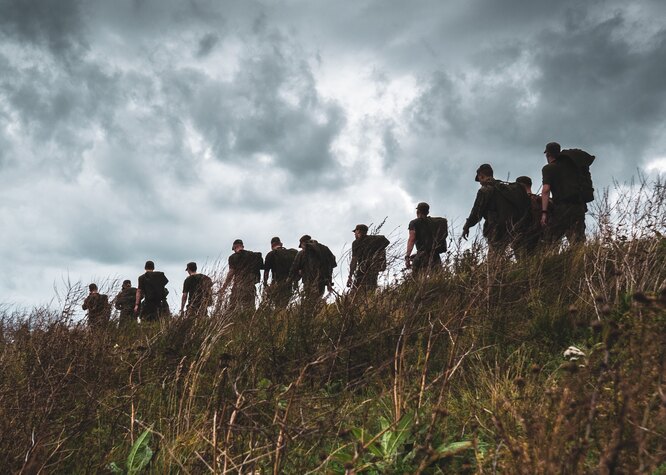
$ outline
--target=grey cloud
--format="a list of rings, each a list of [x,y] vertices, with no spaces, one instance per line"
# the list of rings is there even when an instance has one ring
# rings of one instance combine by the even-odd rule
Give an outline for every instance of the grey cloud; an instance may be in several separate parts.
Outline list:
[[[56,56],[67,59],[72,56],[76,56],[86,50],[88,46],[84,34],[84,21],[82,8],[80,0],[61,0],[54,2],[47,0],[1,0],[0,5],[0,30],[6,38],[14,39],[41,47],[44,46]]]
[[[538,174],[535,162],[541,155],[543,144],[549,140],[557,139],[565,145],[585,148],[603,158],[607,167],[595,167],[594,173],[600,184],[610,185],[611,173],[621,176],[630,176],[666,116],[666,91],[663,87],[663,78],[666,72],[666,30],[662,30],[638,49],[623,33],[626,27],[623,15],[619,13],[614,17],[601,21],[578,15],[558,29],[550,29],[530,37],[494,46],[486,53],[477,56],[479,77],[457,77],[452,73],[434,73],[422,94],[409,109],[407,118],[411,131],[417,135],[403,151],[404,156],[419,155],[418,165],[410,166],[399,160],[399,170],[408,169],[407,180],[410,189],[422,189],[423,183],[446,183],[455,188],[457,181],[455,174],[464,162],[471,171],[478,161],[492,161],[512,176],[522,174],[519,160],[531,174]],[[456,160],[447,159],[452,153]]]
[[[255,48],[251,48],[241,61],[238,73],[231,82],[209,81],[194,93],[193,119],[197,127],[215,149],[217,158],[224,161],[246,161],[258,153],[272,157],[276,166],[286,170],[294,176],[309,176],[318,180],[334,175],[329,172],[337,166],[331,151],[331,144],[340,132],[345,120],[342,109],[334,103],[323,100],[317,93],[313,76],[308,63],[307,55],[278,34],[271,33]]]
[[[207,33],[199,40],[198,47],[195,57],[202,58],[208,55],[215,47],[219,42],[220,39],[218,35],[214,33]]]

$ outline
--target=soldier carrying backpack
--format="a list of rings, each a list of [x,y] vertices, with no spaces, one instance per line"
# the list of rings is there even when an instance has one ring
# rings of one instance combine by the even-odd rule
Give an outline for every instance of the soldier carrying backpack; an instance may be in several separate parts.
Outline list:
[[[408,226],[409,234],[405,259],[406,268],[412,268],[414,277],[427,275],[431,271],[436,271],[441,269],[441,261],[440,254],[446,251],[446,240],[448,236],[448,224],[446,218],[434,217],[428,217],[430,208],[429,203],[419,202],[416,208],[416,214],[417,218],[411,221]],[[411,254],[415,245],[417,252],[414,256]]]
[[[337,265],[336,258],[328,247],[314,240],[308,235],[303,235],[299,241],[299,247],[301,248],[294,261],[290,271],[290,281],[297,282],[302,278],[304,286],[304,292],[306,299],[316,299],[322,297],[327,288],[330,293],[333,289],[333,283],[332,276],[333,270]]]
[[[206,316],[207,308],[212,305],[213,289],[213,284],[212,279],[208,276],[197,272],[197,264],[194,262],[189,262],[186,266],[186,271],[188,275],[183,284],[183,289],[181,301],[181,315],[185,315],[185,307],[187,303],[187,316]]]
[[[168,291],[165,287],[169,281],[163,272],[155,271],[155,266],[154,262],[149,260],[145,264],[144,268],[146,272],[138,278],[138,284],[136,294],[134,311],[137,315],[140,307],[141,311],[141,321],[152,321],[169,316],[169,308],[167,300]]]
[[[468,239],[470,229],[484,218],[483,235],[487,240],[489,256],[503,256],[508,246],[514,243],[519,236],[527,229],[531,221],[530,206],[530,200],[523,186],[517,183],[509,183],[496,180],[491,165],[483,163],[476,171],[475,181],[479,182],[481,186],[477,193],[473,207],[463,227],[463,238]]]
[[[382,235],[368,235],[368,226],[364,224],[358,224],[354,229],[355,240],[352,244],[352,256],[347,284],[347,287],[354,287],[354,289],[369,292],[374,291],[378,285],[378,274],[386,269],[386,249],[390,243],[388,239]]]
[[[88,324],[90,328],[103,328],[110,320],[111,307],[109,303],[107,295],[99,293],[97,285],[94,283],[89,284],[89,294],[82,305],[82,309],[87,311]]]
[[[230,308],[236,310],[255,310],[256,306],[255,302],[256,298],[256,284],[260,282],[261,276],[260,272],[263,267],[263,259],[261,253],[249,251],[244,249],[244,245],[242,239],[236,239],[232,245],[233,254],[229,257],[228,262],[229,270],[220,292],[223,295],[227,288],[233,281],[230,298]]]
[[[294,286],[289,280],[289,273],[298,252],[296,249],[288,249],[284,248],[280,238],[274,236],[271,240],[271,250],[266,256],[264,266],[264,272],[263,281],[267,298],[270,304],[278,308],[286,308],[293,294]],[[272,280],[269,286],[269,276],[272,272]]]
[[[596,157],[578,149],[561,150],[561,145],[555,142],[551,142],[546,145],[544,153],[548,162],[542,169],[543,184],[541,197],[542,199],[541,224],[545,229],[546,238],[549,242],[556,243],[565,236],[571,244],[585,242],[585,215],[588,203],[594,200],[594,190],[589,168]],[[548,205],[551,195],[553,206]]]

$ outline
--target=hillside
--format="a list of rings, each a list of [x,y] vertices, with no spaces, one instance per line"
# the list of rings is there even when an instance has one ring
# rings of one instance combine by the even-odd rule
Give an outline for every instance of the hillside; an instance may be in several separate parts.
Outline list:
[[[0,331],[0,466],[2,472],[45,473],[111,473],[139,465],[150,473],[626,473],[666,473],[666,241],[664,237],[663,189],[658,187],[647,201],[597,213],[598,232],[583,247],[546,250],[526,261],[487,265],[479,249],[449,253],[444,273],[424,281],[401,279],[368,298],[341,296],[313,313],[297,304],[280,313],[261,308],[255,313],[229,313],[219,309],[206,320],[181,319],[97,332],[69,323],[68,316],[80,296],[74,294],[62,310],[35,309],[30,315],[4,314]],[[583,352],[574,362],[562,355],[572,344]]]

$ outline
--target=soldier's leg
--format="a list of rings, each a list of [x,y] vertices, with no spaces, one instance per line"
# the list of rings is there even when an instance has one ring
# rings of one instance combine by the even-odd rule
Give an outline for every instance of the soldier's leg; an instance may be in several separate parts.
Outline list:
[[[577,244],[585,242],[586,238],[585,233],[586,226],[585,225],[585,217],[586,205],[574,205],[569,208],[568,225],[565,234],[570,244]]]

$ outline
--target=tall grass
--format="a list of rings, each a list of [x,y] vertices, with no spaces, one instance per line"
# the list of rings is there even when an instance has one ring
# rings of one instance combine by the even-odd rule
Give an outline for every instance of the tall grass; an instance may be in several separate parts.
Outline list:
[[[486,263],[482,242],[465,249],[457,241],[445,259],[444,271],[427,279],[391,278],[376,295],[341,295],[314,308],[297,301],[286,310],[275,311],[261,306],[256,312],[230,312],[218,301],[209,317],[193,319],[175,317],[167,321],[94,331],[69,319],[83,294],[80,286],[71,286],[59,311],[43,308],[26,313],[5,311],[0,319],[0,466],[3,472],[44,473],[109,472],[111,463],[122,466],[138,437],[149,429],[154,454],[146,471],[157,473],[650,473],[666,472],[666,252],[663,184],[641,182],[613,202],[606,193],[592,211],[597,225],[586,246],[543,250],[529,260]],[[572,344],[585,353],[576,361],[567,361],[561,353]]]

